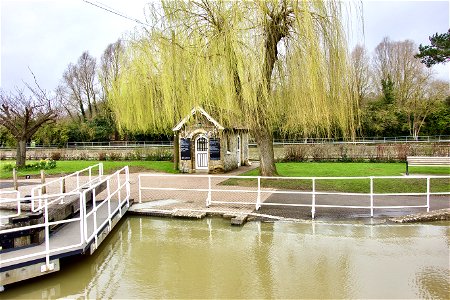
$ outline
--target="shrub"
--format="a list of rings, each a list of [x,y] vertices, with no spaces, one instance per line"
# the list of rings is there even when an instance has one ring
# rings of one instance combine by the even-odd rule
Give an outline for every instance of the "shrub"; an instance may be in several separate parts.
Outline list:
[[[42,159],[38,161],[30,164],[27,164],[24,168],[20,168],[20,170],[46,170],[56,168],[56,161],[51,159],[47,159],[43,160]],[[3,170],[8,171],[12,171],[15,166],[14,164],[5,164],[2,168]]]
[[[98,160],[101,161],[106,161],[107,158],[106,153],[102,152],[101,151],[98,155]]]
[[[142,160],[143,156],[144,156],[141,150],[137,149],[135,150],[134,151],[134,159],[138,160]]]
[[[124,157],[124,160],[129,160],[127,161],[134,160],[135,158],[135,157],[133,153],[131,152],[127,152]]]
[[[339,153],[338,161],[343,162],[352,162],[353,160],[353,158],[352,157],[348,155],[348,150],[349,150],[347,146],[343,145],[339,145],[338,151]]]
[[[163,149],[156,149],[155,151],[151,151],[145,154],[145,158],[144,159],[148,161],[173,161],[173,153],[171,150]]]
[[[396,144],[395,146],[396,158],[397,160],[402,161],[406,161],[406,158],[410,151],[410,146],[407,144]]]
[[[304,161],[307,159],[308,155],[308,146],[298,145],[294,145],[296,146],[287,146],[285,149],[284,161],[289,162],[299,162]]]
[[[30,164],[29,166],[31,169],[40,170],[45,170],[52,169],[56,167],[56,161],[52,159],[48,159],[42,160],[42,159],[38,161],[38,162]],[[26,168],[28,167],[27,165]]]
[[[61,158],[61,153],[59,152],[52,152],[51,155],[51,159],[55,161],[60,160]]]
[[[312,146],[311,151],[311,155],[314,161],[321,161],[325,159],[325,156],[326,152],[324,146],[319,144],[317,145]]]
[[[80,152],[79,156],[78,154],[78,159],[81,160],[88,160],[88,155],[84,152]]]
[[[117,161],[121,160],[121,154],[119,153],[118,153],[113,152],[109,153],[109,160],[113,161]]]

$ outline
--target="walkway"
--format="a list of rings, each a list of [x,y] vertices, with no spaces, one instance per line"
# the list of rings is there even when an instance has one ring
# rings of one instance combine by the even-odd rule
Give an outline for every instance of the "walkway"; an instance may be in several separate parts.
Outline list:
[[[251,187],[226,185],[222,183],[228,179],[217,175],[212,175],[211,188],[220,190],[224,192],[213,192],[212,197],[214,202],[227,201],[235,202],[231,204],[212,203],[209,207],[206,207],[207,192],[190,191],[152,190],[142,190],[142,203],[137,203],[139,199],[138,174],[133,174],[131,178],[132,192],[135,203],[129,211],[134,213],[167,216],[181,214],[197,216],[191,212],[199,212],[198,217],[201,213],[212,214],[238,215],[247,214],[259,215],[263,218],[272,217],[312,220],[311,207],[302,207],[284,206],[291,204],[300,204],[311,205],[311,194],[279,194],[271,193],[274,189],[264,188],[261,197],[262,207],[255,211],[256,193],[248,193],[244,192],[238,193],[226,192],[231,189],[248,190],[255,190],[255,186]],[[359,206],[370,206],[370,195],[316,195],[316,205],[338,205],[355,206],[356,208],[338,208],[316,207],[315,212],[315,218],[321,220],[330,220],[365,218],[371,218],[370,208],[357,208]],[[169,189],[208,189],[208,183],[207,178],[197,176],[202,174],[192,174],[184,176],[164,175],[145,178],[144,186]],[[374,206],[426,206],[426,196],[408,196],[376,195],[374,199]],[[375,208],[373,218],[385,218],[406,215],[421,212],[426,212],[426,208]],[[430,195],[430,210],[450,209],[450,197],[446,195]],[[249,167],[242,167],[234,172],[225,174],[225,176],[236,176],[259,166],[253,165]],[[253,204],[241,204],[247,202]]]
[[[130,205],[130,191],[128,167],[124,167],[113,174],[104,177],[101,171],[98,176],[89,176],[86,184],[75,172],[77,188],[68,187],[72,192],[68,194],[49,194],[27,198],[34,200],[34,207],[41,216],[36,224],[23,214],[19,216],[25,220],[18,223],[12,222],[1,227],[0,235],[5,238],[4,242],[13,241],[11,248],[1,250],[0,271],[0,288],[4,285],[47,274],[52,272],[59,271],[59,258],[80,254],[92,254],[127,211]],[[60,181],[49,182],[49,187],[60,190],[56,184]],[[70,212],[61,216],[51,213],[58,211]],[[30,209],[29,203],[20,206],[25,209]],[[18,245],[29,245],[29,246],[18,247]]]

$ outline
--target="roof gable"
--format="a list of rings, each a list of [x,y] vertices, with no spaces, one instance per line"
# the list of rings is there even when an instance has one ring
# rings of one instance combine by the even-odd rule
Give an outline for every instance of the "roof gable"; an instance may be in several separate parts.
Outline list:
[[[194,107],[189,114],[178,123],[173,129],[173,131],[179,131],[182,127],[182,126],[186,124],[190,118],[191,117],[197,112],[198,112],[201,114],[216,127],[220,130],[224,130],[224,127],[220,124],[213,118],[203,109],[201,107],[197,106],[198,107]]]

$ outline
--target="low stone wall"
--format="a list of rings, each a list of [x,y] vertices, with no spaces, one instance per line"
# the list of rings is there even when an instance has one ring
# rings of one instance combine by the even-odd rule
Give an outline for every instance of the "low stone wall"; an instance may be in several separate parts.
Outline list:
[[[450,143],[446,142],[444,143],[395,143],[389,144],[385,143],[381,144],[310,144],[288,145],[274,145],[274,153],[276,161],[405,161],[407,156],[450,156]],[[251,147],[249,156],[251,160],[259,160],[259,153],[257,147]]]
[[[173,150],[172,146],[159,146],[157,147],[133,148],[118,148],[112,149],[90,148],[56,148],[52,149],[46,148],[31,148],[27,149],[27,159],[29,160],[51,158],[55,160],[173,160]],[[6,150],[0,150],[0,159],[15,159],[16,151],[11,149]]]
[[[274,145],[275,160],[279,161],[322,161],[326,160],[355,161],[361,160],[378,161],[402,161],[406,160],[406,156],[450,156],[450,142],[442,142],[440,143],[395,143],[389,144],[385,143],[381,144],[311,144],[289,145]],[[89,160],[172,160],[173,156],[173,146],[163,146],[161,147],[129,148],[107,149],[88,148],[84,149],[64,148],[47,149],[33,148],[27,150],[27,159],[33,159],[52,158],[55,160],[72,160],[76,159]],[[10,149],[4,150],[0,149],[0,159],[10,159],[15,158],[16,153],[14,149]],[[249,160],[259,160],[259,154],[257,146],[249,146]]]

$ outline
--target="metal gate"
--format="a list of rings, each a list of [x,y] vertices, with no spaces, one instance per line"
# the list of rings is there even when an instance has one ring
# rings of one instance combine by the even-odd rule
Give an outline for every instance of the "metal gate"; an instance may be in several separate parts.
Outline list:
[[[195,145],[195,151],[196,169],[208,169],[208,142],[207,138],[203,136],[199,136],[196,140]]]

